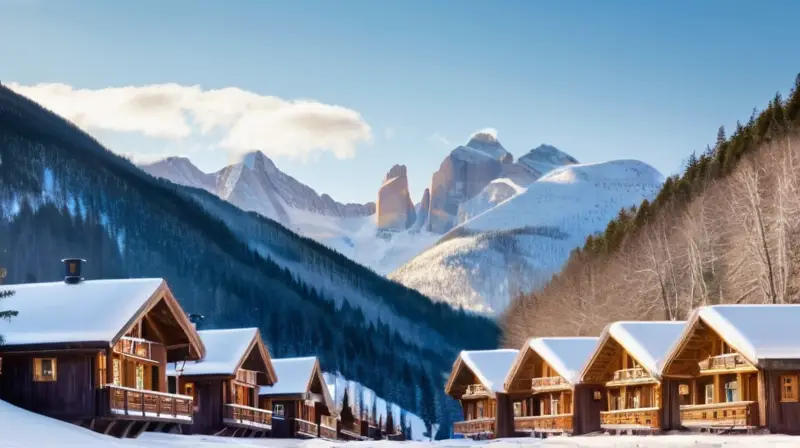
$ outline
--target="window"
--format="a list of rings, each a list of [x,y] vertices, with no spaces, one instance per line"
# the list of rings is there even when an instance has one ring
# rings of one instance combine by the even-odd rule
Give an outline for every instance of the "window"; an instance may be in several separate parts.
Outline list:
[[[39,382],[51,382],[56,381],[57,375],[56,358],[34,358],[34,381]]]
[[[559,399],[554,397],[551,397],[550,415],[557,415],[559,412]]]
[[[273,413],[276,415],[280,416],[284,416],[284,405],[282,404],[275,404],[273,408]]]
[[[121,378],[121,360],[117,358],[113,358],[113,384],[117,386],[121,386],[122,385]]]
[[[726,402],[734,402],[739,401],[739,390],[738,381],[734,380],[735,381],[730,381],[725,383],[725,388]]]
[[[105,353],[100,353],[97,358],[97,386],[101,388],[105,386],[107,382],[107,359]]]
[[[798,392],[797,385],[798,379],[797,375],[781,375],[781,402],[794,402],[798,401]]]
[[[477,418],[479,418],[479,419],[484,417],[484,402],[481,401],[477,403]]]
[[[140,390],[144,389],[145,378],[144,377],[144,366],[141,364],[136,364],[135,371],[135,388]]]
[[[710,404],[714,403],[714,385],[712,384],[706,384],[705,387],[705,404]]]
[[[199,408],[199,398],[196,392],[194,383],[188,382],[184,386],[184,395],[192,397],[194,410],[197,411]]]
[[[515,402],[514,405],[514,417],[521,417],[522,415],[522,403],[520,402]]]

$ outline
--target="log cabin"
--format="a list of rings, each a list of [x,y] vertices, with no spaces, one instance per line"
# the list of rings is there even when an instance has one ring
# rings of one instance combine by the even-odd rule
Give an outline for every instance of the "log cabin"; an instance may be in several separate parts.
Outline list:
[[[746,432],[766,430],[773,433],[800,434],[800,397],[798,393],[800,369],[800,305],[718,305],[698,308],[691,315],[684,331],[665,362],[663,375],[679,383],[679,399],[674,408],[674,412],[679,412],[681,427],[711,432],[732,430]]]
[[[272,410],[272,436],[278,438],[321,438],[333,440],[337,439],[338,425],[337,416],[329,390],[316,357],[294,358],[274,359],[273,364],[278,380],[273,386],[261,387],[259,392],[260,408]]]
[[[663,363],[673,345],[683,331],[685,321],[649,321],[645,322],[616,322],[607,326],[602,333],[597,346],[581,374],[580,383],[602,387],[605,391],[604,406],[600,413],[600,428],[611,433],[658,433],[671,427],[678,418],[677,413],[671,411],[671,405],[677,398],[677,383],[663,379],[661,374]]]
[[[189,430],[193,434],[245,437],[264,437],[271,431],[272,410],[259,408],[259,386],[273,386],[277,380],[270,356],[257,328],[235,329],[203,330],[198,333],[206,349],[206,355],[202,360],[171,364],[169,373],[172,392],[177,392],[193,397],[194,409],[194,422]]]
[[[445,387],[445,393],[460,401],[465,421],[453,423],[453,433],[458,436],[477,439],[509,437],[514,436],[513,405],[509,396],[505,393],[504,382],[509,371],[518,354],[517,349],[500,349],[496,350],[472,351],[462,351],[456,359]]]
[[[551,434],[565,434],[578,435],[600,430],[600,412],[603,408],[603,402],[597,394],[603,390],[595,385],[582,385],[579,381],[583,367],[595,350],[598,341],[598,337],[553,337],[551,338],[534,338],[527,341],[520,351],[505,381],[505,391],[513,401],[514,411],[514,427],[517,434],[540,436]]]
[[[193,422],[192,396],[168,393],[166,372],[168,362],[201,359],[205,353],[203,343],[163,279],[83,280],[80,274],[82,259],[67,259],[65,281],[56,282],[12,285],[15,294],[5,299],[3,305],[20,313],[12,321],[0,320],[0,334],[4,334],[5,344],[0,349],[2,372],[0,376],[0,398],[25,409],[119,437],[135,437],[147,429],[162,431],[178,429]]]

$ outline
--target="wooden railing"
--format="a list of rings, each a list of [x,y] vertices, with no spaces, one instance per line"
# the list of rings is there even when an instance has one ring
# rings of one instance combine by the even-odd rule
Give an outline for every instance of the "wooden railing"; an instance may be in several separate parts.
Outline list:
[[[349,422],[344,421],[344,420],[340,422],[340,427],[341,431],[349,433],[350,436],[361,437],[362,425],[362,421],[359,419],[355,419]]]
[[[257,384],[257,372],[248,370],[241,369],[236,372],[236,380],[242,383],[253,385]]]
[[[601,412],[601,425],[605,426],[624,427],[628,427],[632,428],[641,427],[656,429],[660,428],[660,416],[661,410],[657,408],[644,408],[640,409],[631,409]]]
[[[484,396],[489,394],[485,387],[481,384],[473,384],[467,386],[464,396],[466,397],[475,396]]]
[[[454,433],[458,434],[467,435],[486,433],[494,433],[495,425],[495,421],[492,417],[488,419],[473,420],[458,422],[454,423],[453,428]]]
[[[537,416],[515,417],[514,422],[515,430],[523,432],[541,431],[562,432],[572,432],[573,426],[573,418],[572,414],[560,414],[558,415]]]
[[[739,353],[731,353],[711,357],[699,362],[698,364],[701,371],[714,370],[731,370],[746,367],[752,367]]]
[[[721,403],[702,405],[687,405],[681,406],[680,413],[682,425],[689,427],[755,427],[759,425],[758,407],[756,402],[748,401],[742,402]]]
[[[645,369],[641,367],[634,367],[636,368],[624,369],[615,371],[613,375],[612,383],[634,382],[648,380],[653,379],[649,372]]]
[[[564,378],[560,376],[554,376],[552,377],[547,377],[533,378],[531,381],[531,386],[533,390],[538,391],[544,390],[561,388],[569,385]]]
[[[272,412],[268,410],[252,407],[234,404],[225,404],[223,418],[226,423],[247,426],[255,426],[270,429],[272,424]]]
[[[113,352],[145,359],[152,360],[152,346],[153,342],[144,339],[129,337],[122,337],[113,347]]]
[[[305,420],[299,419],[295,419],[296,428],[295,430],[297,434],[313,437],[318,437],[318,428],[317,424]]]
[[[320,437],[325,439],[336,440],[337,438],[337,421],[336,417],[321,415],[320,432]]]
[[[107,385],[98,392],[107,395],[109,410],[114,414],[159,419],[192,420],[193,414],[192,397],[183,395],[171,394],[152,391],[135,389],[112,385]]]

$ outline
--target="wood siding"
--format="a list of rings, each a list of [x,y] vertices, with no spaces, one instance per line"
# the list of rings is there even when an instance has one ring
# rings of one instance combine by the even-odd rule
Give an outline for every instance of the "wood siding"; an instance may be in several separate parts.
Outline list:
[[[495,437],[496,438],[512,437],[515,435],[514,420],[514,413],[513,400],[507,394],[497,393],[496,396]]]
[[[59,419],[72,421],[87,418],[95,418],[98,414],[96,384],[94,376],[94,363],[97,353],[70,354],[62,352],[57,354],[39,355],[28,355],[4,354],[3,359],[3,371],[0,377],[0,398],[25,409]],[[34,357],[56,357],[57,369],[56,382],[33,382],[33,361]]]
[[[800,402],[781,402],[781,389],[780,376],[783,374],[794,374],[798,371],[763,371],[765,394],[759,398],[764,400],[764,407],[766,411],[765,426],[773,433],[779,433],[795,435],[800,434]]]
[[[295,430],[294,426],[296,415],[298,400],[272,400],[273,411],[272,430],[272,437],[277,438],[293,438]],[[284,409],[284,414],[282,417],[275,412],[275,405],[283,405]]]
[[[680,408],[679,381],[672,379],[663,379],[661,385],[661,419],[660,426],[662,430],[676,429],[681,426]]]
[[[600,430],[601,421],[599,413],[605,411],[607,402],[605,392],[601,386],[591,385],[579,385],[575,387],[573,395],[574,399],[573,404],[573,435],[581,435]],[[599,400],[595,400],[595,391],[600,393]]]
[[[185,394],[185,383],[194,383],[196,401],[194,404],[195,410],[194,417],[194,421],[190,428],[191,434],[199,434],[212,435],[218,432],[224,428],[223,419],[223,412],[222,405],[224,401],[223,392],[223,379],[208,379],[204,380],[187,377],[179,378],[177,394]]]

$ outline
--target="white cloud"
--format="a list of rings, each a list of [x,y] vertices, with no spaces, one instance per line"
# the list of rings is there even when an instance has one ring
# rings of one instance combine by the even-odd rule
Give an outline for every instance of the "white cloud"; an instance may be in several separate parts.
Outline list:
[[[448,146],[452,146],[452,143],[445,137],[440,133],[437,131],[432,134],[432,135],[428,137],[429,140]]]
[[[184,86],[175,84],[117,87],[98,89],[77,89],[65,84],[52,83],[27,86],[11,82],[11,89],[36,101],[88,131],[101,130],[141,134],[149,137],[177,140],[198,137],[214,139],[219,146],[238,154],[260,149],[269,155],[305,160],[314,153],[330,151],[338,158],[353,158],[358,144],[372,141],[372,130],[357,111],[343,107],[307,100],[288,101],[274,96],[266,96],[232,87],[206,91],[199,86]]]

